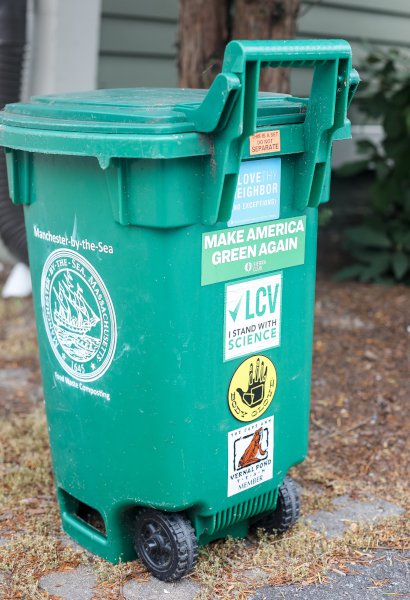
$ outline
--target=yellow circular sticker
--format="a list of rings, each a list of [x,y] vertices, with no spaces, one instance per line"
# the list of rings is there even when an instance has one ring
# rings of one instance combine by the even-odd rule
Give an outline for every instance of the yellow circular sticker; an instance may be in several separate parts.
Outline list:
[[[228,394],[228,402],[230,410],[234,417],[241,421],[252,421],[260,417],[266,410],[269,406],[275,393],[277,380],[275,367],[271,360],[262,355],[255,355],[244,360],[236,370],[230,382]]]

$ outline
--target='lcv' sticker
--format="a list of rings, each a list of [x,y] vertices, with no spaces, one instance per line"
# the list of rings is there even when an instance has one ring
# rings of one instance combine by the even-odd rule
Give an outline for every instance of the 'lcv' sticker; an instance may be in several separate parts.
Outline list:
[[[225,361],[280,345],[282,281],[282,273],[277,273],[261,278],[250,279],[234,284],[226,285],[225,292],[224,357]]]

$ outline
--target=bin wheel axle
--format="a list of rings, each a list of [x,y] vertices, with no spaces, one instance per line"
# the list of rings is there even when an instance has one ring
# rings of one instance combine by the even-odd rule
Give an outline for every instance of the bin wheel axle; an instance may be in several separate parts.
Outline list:
[[[283,533],[291,528],[295,524],[299,517],[300,511],[300,504],[298,491],[293,480],[287,475],[279,489],[277,503],[275,510],[261,517],[255,524],[269,533]]]
[[[189,572],[195,565],[197,558],[197,542],[195,533],[188,519],[178,513],[167,513],[151,509],[142,509],[137,516],[135,535],[135,547],[140,559],[152,574],[159,579],[165,581],[177,581]]]

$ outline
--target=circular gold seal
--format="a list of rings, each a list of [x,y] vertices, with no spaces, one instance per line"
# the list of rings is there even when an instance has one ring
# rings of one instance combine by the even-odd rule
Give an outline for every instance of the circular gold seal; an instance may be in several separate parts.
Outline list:
[[[257,419],[266,411],[270,404],[275,393],[277,381],[276,370],[274,365],[270,359],[262,355],[254,355],[243,361],[234,373],[229,386],[228,395],[228,400],[229,408],[234,417],[241,421],[249,422]]]

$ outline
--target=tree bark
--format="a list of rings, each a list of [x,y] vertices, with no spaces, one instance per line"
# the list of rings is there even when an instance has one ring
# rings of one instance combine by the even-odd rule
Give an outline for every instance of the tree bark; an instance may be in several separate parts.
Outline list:
[[[299,8],[300,0],[236,0],[232,31],[232,39],[252,39],[256,40],[285,39],[293,39],[295,35],[296,23]],[[260,89],[266,91],[272,91],[280,93],[289,93],[289,69],[277,68],[275,69],[262,69],[260,83]]]
[[[230,39],[291,39],[295,36],[296,21],[301,0],[180,0],[179,55],[179,78],[181,87],[209,87],[216,75],[221,71],[224,48]],[[261,90],[285,93],[289,92],[289,78],[287,69],[263,69],[261,77]]]
[[[224,48],[228,40],[228,8],[229,0],[180,0],[179,51],[179,82],[181,87],[198,88],[209,87],[216,75],[221,71]]]

